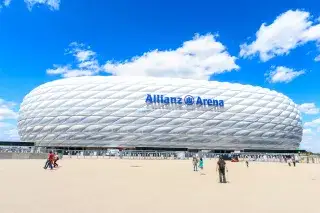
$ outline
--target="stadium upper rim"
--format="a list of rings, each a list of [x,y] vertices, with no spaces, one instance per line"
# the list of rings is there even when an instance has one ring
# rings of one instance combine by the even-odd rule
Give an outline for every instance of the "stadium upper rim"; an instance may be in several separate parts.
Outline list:
[[[139,82],[143,81],[148,82],[146,81],[150,80],[169,83],[172,82],[176,82],[183,81],[187,83],[198,84],[199,88],[204,87],[209,84],[219,83],[219,87],[227,87],[231,91],[237,91],[241,90],[253,92],[251,89],[255,88],[257,93],[262,93],[275,94],[283,97],[294,103],[297,108],[297,105],[292,99],[280,92],[270,89],[259,86],[247,84],[233,83],[224,81],[204,80],[199,80],[184,78],[157,77],[141,76],[114,76],[88,76],[72,77],[54,80],[45,83],[40,85],[29,92],[24,98],[24,99],[32,93],[40,89],[57,85],[68,85],[64,83],[66,82],[80,83],[80,81],[87,81],[88,79],[97,80],[106,80],[107,78],[111,80],[116,80],[120,79],[123,81],[139,81]],[[301,115],[300,111],[299,112]]]

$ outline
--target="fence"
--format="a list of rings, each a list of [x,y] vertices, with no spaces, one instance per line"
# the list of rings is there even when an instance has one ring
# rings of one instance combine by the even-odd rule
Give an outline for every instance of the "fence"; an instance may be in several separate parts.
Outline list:
[[[229,155],[230,161],[233,156],[237,156],[240,161],[244,161],[269,162],[273,162],[286,163],[288,158],[288,157],[296,159],[297,162],[304,163],[315,163],[320,164],[320,156],[314,155],[307,156],[303,155],[293,155],[292,153],[282,154],[257,154],[244,153],[242,154],[228,154],[210,153],[206,153],[198,152],[200,153],[184,152],[180,152],[140,151],[128,151],[112,152],[105,150],[84,151],[80,150],[74,150],[64,154],[66,158],[89,159],[123,159],[146,160],[190,160],[194,156],[202,157],[207,160],[216,160],[221,155]],[[57,153],[61,152],[61,150],[55,150]]]
[[[46,159],[47,157],[47,155],[43,153],[26,153],[10,152],[0,152],[0,159]]]
[[[115,149],[111,150],[63,150],[55,149],[51,151],[58,152],[62,159],[62,155],[64,158],[91,159],[123,159],[146,160],[188,160],[195,155],[203,158],[208,160],[212,160],[216,159],[221,155],[226,155],[230,160],[233,156],[237,156],[240,161],[244,161],[246,160],[250,161],[263,162],[274,162],[285,163],[289,156],[295,158],[298,162],[303,163],[313,163],[320,164],[320,155],[300,155],[289,153],[282,154],[274,153],[248,153],[226,154],[212,153],[200,152],[196,153],[192,152],[172,151],[144,151],[128,150],[120,151]],[[23,159],[21,158],[36,159],[36,155],[30,155],[33,154],[39,154],[40,158],[45,158],[46,154],[49,150],[43,147],[31,148],[11,147],[7,148],[0,147],[0,155],[4,153],[10,154],[11,153],[16,153],[16,155],[12,154],[12,158]]]

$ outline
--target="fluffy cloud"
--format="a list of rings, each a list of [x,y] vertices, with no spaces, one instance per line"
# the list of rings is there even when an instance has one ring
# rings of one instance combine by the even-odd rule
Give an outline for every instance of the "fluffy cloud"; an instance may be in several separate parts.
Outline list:
[[[182,44],[182,46],[174,50],[166,50],[164,51],[154,50],[145,53],[141,56],[134,57],[130,60],[119,62],[109,61],[105,64],[104,68],[106,72],[109,72],[115,75],[134,76],[174,77],[198,79],[208,79],[209,76],[213,74],[217,74],[239,69],[239,66],[235,63],[236,57],[230,55],[223,44],[217,41],[217,36],[210,34],[205,35],[196,35],[192,40],[186,41]]]
[[[306,149],[310,151],[320,153],[320,118],[316,119],[315,119],[309,122],[304,123],[303,137],[302,140],[301,144],[301,148]]]
[[[19,135],[18,134],[17,126],[14,124],[9,123],[5,122],[0,122],[0,141],[19,141],[20,139]]]
[[[298,106],[298,107],[301,112],[307,114],[318,114],[320,111],[320,109],[316,107],[315,103],[305,103]]]
[[[14,109],[14,108],[16,104],[15,103],[6,101],[2,99],[0,99],[0,140],[11,140],[15,141],[20,139],[19,138],[17,128],[15,124],[16,122],[17,117],[17,113]]]
[[[8,7],[10,5],[11,1],[12,0],[0,0],[0,10],[4,7]]]
[[[51,10],[59,10],[60,4],[60,0],[24,0],[27,5],[28,9],[30,10],[35,6],[40,5],[44,5],[48,6]]]
[[[268,73],[266,73],[267,79],[270,83],[287,83],[291,81],[301,75],[305,74],[305,72],[304,70],[296,71],[290,68],[288,68],[283,66],[279,66],[277,67],[272,67],[272,70]]]
[[[313,132],[309,132],[309,130],[307,133],[303,135],[302,141],[300,145],[301,148],[310,151],[317,153],[320,153],[320,134],[317,134]]]
[[[60,0],[24,0],[29,10],[31,11],[34,6],[40,5],[44,5],[48,6],[51,10],[59,10],[60,4]],[[12,0],[0,0],[0,9],[4,7],[8,7],[11,3]]]
[[[267,61],[272,58],[276,56],[288,54],[293,49],[310,41],[320,42],[320,25],[317,20],[312,20],[309,12],[302,11],[298,10],[294,11],[290,10],[280,15],[274,20],[272,24],[268,25],[264,22],[260,27],[260,28],[256,33],[256,40],[249,44],[245,43],[239,46],[241,47],[240,56],[245,57],[252,56],[258,54],[262,61]]]
[[[12,0],[4,0],[3,2],[4,6],[8,7],[10,5],[11,1]]]
[[[0,98],[0,121],[5,120],[11,119],[15,119],[17,118],[17,114],[13,109],[13,108],[15,105],[15,103],[6,101]]]
[[[98,74],[102,69],[97,59],[96,58],[97,54],[93,51],[91,50],[90,46],[87,46],[83,44],[75,42],[73,42],[68,46],[70,47],[66,50],[66,54],[70,54],[74,56],[76,60],[76,62],[75,66],[69,65],[71,64],[65,65],[53,65],[53,68],[47,70],[47,74],[54,75],[60,75],[63,77],[67,77],[88,76]]]
[[[320,118],[313,120],[311,122],[307,122],[303,125],[306,127],[312,127],[317,128],[315,127],[320,127]]]
[[[236,57],[230,55],[223,44],[217,41],[215,36],[211,34],[201,36],[197,34],[192,40],[186,41],[182,44],[182,46],[174,50],[167,50],[163,51],[155,50],[145,53],[141,56],[136,56],[129,60],[121,62],[109,61],[104,65],[102,67],[96,57],[97,55],[90,47],[75,42],[71,43],[69,49],[65,52],[74,56],[76,60],[76,64],[73,67],[71,64],[65,65],[56,65],[52,68],[47,70],[47,74],[60,75],[63,77],[72,77],[79,76],[96,75],[102,72],[110,73],[114,75],[125,76],[143,76],[166,77],[174,77],[198,79],[208,79],[210,75],[226,72],[239,69],[239,66],[235,63]]]
[[[305,129],[303,130],[303,134],[309,135],[307,134],[312,134],[312,130],[310,129]]]

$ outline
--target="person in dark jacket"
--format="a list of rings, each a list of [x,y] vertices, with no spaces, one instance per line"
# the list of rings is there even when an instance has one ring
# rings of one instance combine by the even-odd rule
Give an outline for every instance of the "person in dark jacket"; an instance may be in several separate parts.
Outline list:
[[[219,177],[220,183],[227,183],[226,178],[225,172],[227,171],[228,172],[226,165],[226,163],[222,157],[223,156],[220,156],[218,161],[217,164],[216,171],[220,172],[219,173]]]
[[[296,160],[295,156],[292,156],[292,162],[294,167],[296,167]]]
[[[192,160],[194,171],[198,171],[198,159],[195,155]]]

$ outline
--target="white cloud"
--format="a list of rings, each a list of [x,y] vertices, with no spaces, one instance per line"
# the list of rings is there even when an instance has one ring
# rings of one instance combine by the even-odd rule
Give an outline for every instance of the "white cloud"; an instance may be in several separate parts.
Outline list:
[[[66,54],[71,54],[76,57],[76,58],[79,62],[83,62],[89,60],[90,60],[96,56],[96,53],[90,49],[92,47],[86,45],[82,43],[73,42],[69,44],[69,48],[67,49],[66,50]]]
[[[303,135],[302,140],[300,146],[302,149],[306,149],[306,150],[318,153],[320,153],[320,118],[313,120],[310,122],[306,122],[304,125]]]
[[[15,104],[11,102],[8,102],[0,98],[0,121],[5,120],[11,119],[15,119],[17,118],[17,114],[13,109],[13,108]]]
[[[303,149],[317,153],[320,153],[320,134],[304,134],[300,146]]]
[[[12,119],[16,118],[16,113],[11,110],[11,109],[3,107],[0,106],[0,120],[8,119]]]
[[[298,107],[301,112],[307,114],[318,114],[320,111],[320,109],[316,107],[315,103],[305,103],[298,106]]]
[[[320,60],[320,55],[317,56],[317,58],[316,56],[314,60],[317,62],[319,62]]]
[[[12,0],[3,0],[3,5],[7,7],[10,5],[11,1]]]
[[[303,132],[303,134],[308,134],[306,135],[311,134],[312,134],[312,130],[310,129],[304,129]]]
[[[290,10],[280,15],[274,20],[272,24],[268,25],[264,22],[260,27],[260,28],[256,33],[256,40],[249,44],[245,43],[240,46],[240,56],[244,57],[255,56],[257,53],[262,61],[267,61],[272,58],[276,56],[288,54],[293,49],[310,41],[320,42],[320,24],[318,24],[316,20],[312,21],[310,13],[308,12],[298,10],[294,11]]]
[[[13,124],[5,122],[0,122],[0,141],[20,141],[20,138],[18,133],[17,126]]]
[[[97,54],[93,51],[90,48],[90,47],[80,43],[73,42],[68,46],[70,47],[66,50],[66,54],[70,54],[74,56],[76,60],[75,68],[72,67],[72,65],[53,65],[53,68],[49,69],[47,69],[47,74],[56,75],[60,75],[63,77],[71,77],[97,75],[102,69],[97,59],[96,58]]]
[[[235,63],[236,57],[230,55],[227,51],[225,46],[216,40],[217,36],[210,34],[205,35],[196,35],[192,40],[186,41],[182,44],[182,46],[174,50],[166,50],[162,51],[158,50],[154,50],[144,53],[143,55],[134,57],[130,60],[120,62],[108,61],[104,66],[105,71],[120,76],[143,76],[166,77],[174,77],[198,79],[208,79],[209,76],[213,74],[217,74],[239,69],[239,66]]]
[[[145,53],[141,56],[134,57],[130,60],[119,62],[109,61],[102,67],[97,59],[97,54],[88,46],[74,42],[71,43],[65,53],[75,56],[76,61],[75,67],[70,64],[66,65],[56,65],[52,68],[47,70],[47,73],[53,75],[60,75],[63,77],[85,76],[96,75],[104,71],[116,75],[139,76],[170,77],[174,77],[198,79],[207,79],[211,75],[239,69],[239,66],[235,63],[236,57],[231,56],[227,51],[225,46],[216,40],[216,35],[208,34],[203,36],[197,35],[191,40],[184,42],[182,46],[174,50],[167,50],[163,51],[155,50]]]
[[[0,0],[0,12],[2,8],[7,7],[11,4],[11,0]]]
[[[303,125],[306,127],[320,127],[320,118],[313,120],[311,122],[307,122]]]
[[[34,6],[39,5],[44,5],[48,6],[51,10],[59,10],[60,6],[60,0],[24,0],[27,5],[28,9],[31,10]]]
[[[51,10],[59,10],[60,4],[60,0],[24,0],[29,10],[31,11],[34,6],[39,5],[44,5],[48,6]],[[0,11],[2,7],[7,7],[11,4],[12,0],[0,0]]]
[[[305,74],[305,72],[304,70],[296,71],[290,68],[285,67],[283,66],[280,66],[276,67],[272,67],[272,70],[268,73],[266,73],[267,79],[270,83],[287,83],[291,81],[299,76],[303,74]]]
[[[17,113],[14,109],[14,108],[16,104],[15,103],[6,101],[0,98],[0,140],[7,140],[14,141],[19,140],[19,138],[17,128],[15,124],[17,117]]]

